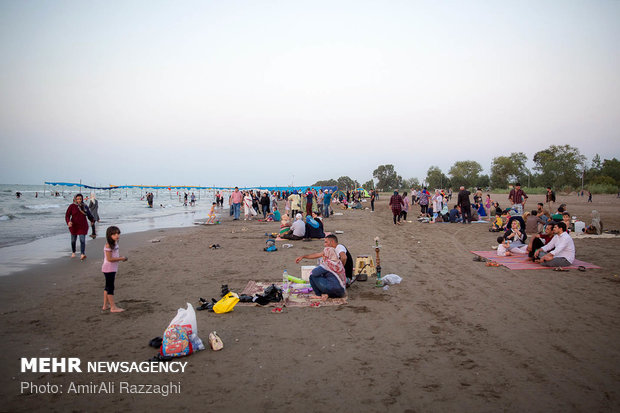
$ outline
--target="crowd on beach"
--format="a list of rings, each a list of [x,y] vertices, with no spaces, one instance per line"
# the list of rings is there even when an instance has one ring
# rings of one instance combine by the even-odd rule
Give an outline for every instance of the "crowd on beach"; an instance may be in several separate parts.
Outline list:
[[[545,266],[561,268],[572,265],[575,259],[575,247],[569,232],[576,230],[576,221],[566,209],[566,204],[561,204],[554,213],[550,213],[551,207],[556,201],[556,196],[551,187],[547,187],[544,203],[538,203],[536,210],[524,211],[528,197],[522,188],[518,181],[508,195],[509,208],[501,209],[499,202],[492,200],[489,193],[484,200],[481,188],[477,188],[473,196],[473,204],[470,199],[471,193],[461,185],[457,197],[457,201],[450,210],[448,206],[452,195],[451,191],[436,189],[433,195],[425,188],[419,190],[411,189],[411,203],[405,191],[401,196],[396,190],[388,203],[392,211],[394,225],[401,225],[401,219],[406,220],[411,205],[419,204],[420,208],[419,221],[435,223],[442,222],[471,224],[471,222],[490,222],[489,232],[504,232],[497,239],[497,256],[510,256],[516,254],[527,254],[530,260]],[[603,225],[598,211],[593,210],[590,226],[583,224],[577,229],[587,234],[601,235],[603,231]],[[489,221],[484,220],[483,217],[490,217]],[[587,202],[591,202],[591,192]]]
[[[449,207],[453,197],[453,190],[435,189],[432,194],[426,187],[419,189],[412,188],[410,198],[406,191],[401,194],[397,191],[391,196],[388,205],[392,212],[394,225],[402,225],[414,205],[419,205],[420,210],[417,220],[424,223],[456,223],[489,222],[489,231],[502,233],[497,239],[497,256],[527,255],[529,259],[546,266],[561,268],[572,265],[575,258],[575,248],[570,233],[575,230],[598,235],[603,234],[603,224],[597,210],[592,211],[591,224],[578,226],[564,204],[559,205],[555,211],[551,212],[556,200],[554,191],[548,187],[545,201],[530,211],[525,210],[528,197],[517,182],[508,195],[508,207],[504,209],[488,193],[484,197],[481,188],[476,188],[473,195],[461,185],[456,196],[456,201]],[[368,192],[360,190],[335,191],[331,189],[308,188],[304,190],[277,191],[241,190],[237,186],[229,195],[229,213],[233,221],[240,220],[242,207],[245,219],[279,223],[280,230],[271,234],[271,250],[276,250],[273,240],[291,240],[324,239],[323,251],[298,257],[296,262],[306,259],[319,259],[319,264],[310,274],[310,283],[317,299],[341,297],[346,294],[346,287],[351,281],[353,264],[351,255],[346,247],[338,242],[338,237],[324,230],[324,220],[331,216],[334,207],[345,209],[361,209],[366,197],[370,199],[370,212],[374,211],[375,202],[379,196],[374,190]],[[100,221],[95,193],[84,199],[83,194],[77,194],[67,209],[65,219],[71,235],[72,258],[76,256],[77,240],[80,240],[80,260],[86,259],[85,238],[91,228],[91,238],[96,238],[96,223]],[[119,262],[128,260],[119,253],[120,228],[111,225],[107,230],[102,269],[105,279],[103,310],[118,312],[124,311],[114,303],[114,282]],[[215,224],[216,208],[224,207],[224,195],[218,191],[208,215],[207,224]],[[184,194],[184,204],[195,205],[195,194]],[[153,194],[146,194],[147,204],[152,208]]]

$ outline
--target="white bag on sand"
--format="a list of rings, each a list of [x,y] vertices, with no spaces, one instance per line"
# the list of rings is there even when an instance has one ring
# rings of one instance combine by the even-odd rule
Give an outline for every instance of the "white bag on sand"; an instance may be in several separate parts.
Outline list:
[[[182,327],[186,329],[194,351],[204,350],[205,347],[198,335],[197,323],[196,316],[193,306],[189,303],[187,303],[187,308],[179,308],[176,315],[170,323],[169,327],[174,325]]]
[[[398,284],[402,281],[401,277],[395,274],[388,274],[386,275],[381,277],[381,281],[382,280],[384,285],[393,285]]]

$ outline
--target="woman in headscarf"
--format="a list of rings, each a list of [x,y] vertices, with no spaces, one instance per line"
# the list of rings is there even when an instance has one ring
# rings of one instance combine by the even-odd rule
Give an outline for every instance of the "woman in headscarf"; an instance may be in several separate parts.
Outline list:
[[[593,210],[591,214],[592,216],[592,221],[590,225],[585,229],[585,233],[590,234],[601,235],[603,231],[603,224],[601,220],[600,219],[600,214],[597,210]]]
[[[312,270],[309,279],[312,288],[316,296],[324,300],[328,298],[337,298],[344,297],[346,293],[346,280],[345,269],[334,248],[330,246],[325,246],[321,259],[321,264]],[[329,244],[327,238],[324,244]]]
[[[65,215],[65,219],[71,234],[71,241],[72,253],[71,258],[75,257],[76,247],[76,242],[79,235],[80,240],[81,260],[86,259],[85,250],[85,244],[86,242],[85,237],[88,232],[89,225],[88,224],[87,217],[92,223],[94,220],[89,209],[83,202],[83,195],[79,193],[74,197],[74,201],[68,208]]]
[[[393,215],[393,221],[395,225],[401,225],[401,212],[404,205],[402,197],[398,193],[398,191],[394,191],[394,193],[391,197],[389,203],[389,207],[390,205]]]
[[[244,210],[244,220],[251,220],[253,215],[255,215],[255,212],[252,205],[253,203],[252,196],[247,192],[248,191],[244,192],[243,204]]]
[[[95,239],[96,237],[96,230],[95,223],[100,221],[100,218],[98,214],[98,201],[94,192],[90,193],[89,204],[88,206],[93,217],[93,220],[91,224],[92,233],[91,234],[91,238]]]

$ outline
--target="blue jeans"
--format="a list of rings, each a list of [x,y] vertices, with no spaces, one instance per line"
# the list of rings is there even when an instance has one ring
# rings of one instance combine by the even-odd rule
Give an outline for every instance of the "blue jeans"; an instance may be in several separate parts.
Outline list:
[[[330,217],[329,216],[329,204],[325,203],[323,205],[323,216],[326,218]]]
[[[261,205],[262,209],[262,211],[264,218],[265,219],[269,209],[269,206],[267,205]]]
[[[326,293],[331,298],[339,298],[345,296],[345,291],[334,274],[320,266],[318,266],[310,273],[309,281],[315,294],[319,296]]]
[[[85,245],[86,241],[85,239],[85,235],[79,235],[80,243],[80,250],[82,255],[85,255]],[[72,252],[75,253],[76,251],[76,243],[78,235],[73,235],[72,233],[71,238],[71,242]]]
[[[233,203],[234,217],[234,219],[238,220],[240,216],[240,203]]]

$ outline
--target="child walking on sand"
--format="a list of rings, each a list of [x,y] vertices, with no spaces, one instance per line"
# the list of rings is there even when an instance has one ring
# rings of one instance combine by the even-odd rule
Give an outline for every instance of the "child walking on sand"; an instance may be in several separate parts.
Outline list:
[[[104,259],[102,267],[102,271],[105,277],[105,282],[104,295],[102,311],[109,310],[114,313],[125,311],[116,305],[114,299],[114,285],[116,273],[118,270],[118,262],[123,261],[127,261],[127,257],[121,257],[120,255],[118,242],[120,237],[121,232],[119,228],[115,226],[111,226],[107,228],[106,235],[107,242],[104,248]]]

